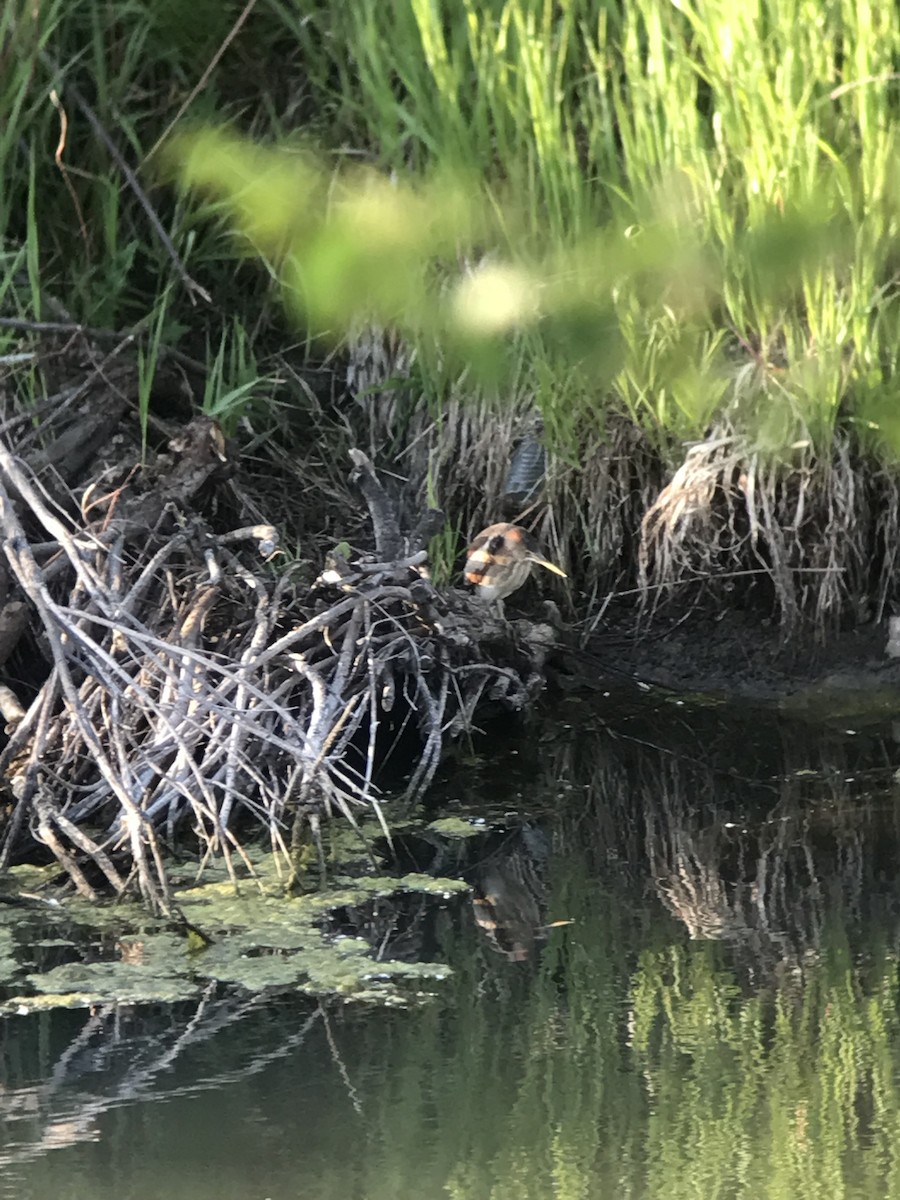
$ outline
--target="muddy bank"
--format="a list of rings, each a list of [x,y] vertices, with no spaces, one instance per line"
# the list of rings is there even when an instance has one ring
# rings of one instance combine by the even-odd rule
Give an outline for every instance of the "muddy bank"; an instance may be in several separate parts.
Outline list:
[[[633,614],[617,612],[591,642],[582,662],[573,653],[561,677],[566,688],[604,689],[624,676],[679,693],[700,694],[723,700],[758,703],[801,715],[805,713],[820,719],[854,713],[884,717],[900,710],[900,659],[888,655],[889,624],[872,622],[830,635],[824,642],[807,632],[786,640],[775,622],[756,613],[726,609],[715,615],[693,615],[688,619],[670,619],[636,632]]]

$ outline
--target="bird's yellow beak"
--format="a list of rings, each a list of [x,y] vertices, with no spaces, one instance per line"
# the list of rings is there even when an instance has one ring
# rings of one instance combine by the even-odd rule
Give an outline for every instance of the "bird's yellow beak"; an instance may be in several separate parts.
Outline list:
[[[530,561],[545,568],[563,578],[567,578],[567,574],[559,567],[550,561],[534,555],[528,555]]]

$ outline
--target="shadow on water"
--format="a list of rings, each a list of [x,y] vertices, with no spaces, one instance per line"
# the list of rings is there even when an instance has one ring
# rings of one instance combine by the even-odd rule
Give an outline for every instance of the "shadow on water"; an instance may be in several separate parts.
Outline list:
[[[461,874],[472,886],[470,897],[440,905],[416,899],[405,911],[381,901],[337,914],[334,928],[368,938],[374,956],[429,957],[454,967],[437,999],[406,1012],[310,1004],[287,994],[251,997],[211,990],[188,1006],[45,1013],[6,1020],[2,1046],[0,1180],[15,1200],[125,1197],[409,1200],[577,1197],[876,1197],[900,1195],[900,1014],[898,998],[900,804],[893,776],[900,752],[888,729],[815,728],[749,712],[661,705],[629,709],[613,700],[604,714],[573,706],[529,737],[486,745],[442,780],[436,794],[442,816],[491,817],[482,835],[456,839],[424,826],[397,840],[397,868]]]

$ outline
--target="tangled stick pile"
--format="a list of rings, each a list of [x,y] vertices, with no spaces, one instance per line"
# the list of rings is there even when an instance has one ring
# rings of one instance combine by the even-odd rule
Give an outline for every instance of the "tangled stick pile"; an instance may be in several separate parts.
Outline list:
[[[165,912],[172,904],[165,861],[179,840],[206,857],[221,853],[232,872],[248,830],[265,828],[292,881],[310,839],[320,848],[319,819],[338,810],[352,821],[358,804],[379,809],[378,769],[403,738],[407,796],[420,797],[434,775],[446,737],[467,728],[483,699],[521,708],[540,685],[543,651],[524,653],[518,665],[495,665],[484,656],[485,641],[500,640],[494,621],[460,594],[438,595],[423,568],[436,514],[426,513],[418,530],[406,539],[367,457],[355,450],[353,479],[367,500],[375,531],[375,553],[337,558],[312,589],[298,585],[296,569],[273,556],[278,534],[266,523],[218,532],[194,500],[220,477],[228,456],[217,425],[198,417],[161,454],[93,466],[95,480],[79,496],[63,486],[55,495],[28,461],[0,443],[0,518],[6,562],[0,578],[0,663],[28,653],[38,675],[19,706],[12,690],[4,690],[9,739],[0,757],[9,802],[0,832],[0,871],[46,846],[86,898],[136,887],[149,906]]]

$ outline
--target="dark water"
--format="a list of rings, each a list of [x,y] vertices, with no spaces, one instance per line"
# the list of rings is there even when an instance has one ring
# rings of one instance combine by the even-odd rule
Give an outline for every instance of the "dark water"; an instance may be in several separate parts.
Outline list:
[[[434,1000],[408,1011],[376,1011],[278,996],[261,999],[216,993],[179,1008],[59,1012],[6,1020],[0,1059],[0,1194],[18,1199],[327,1200],[503,1200],[569,1198],[900,1197],[900,1009],[898,1003],[900,808],[894,776],[900,752],[889,728],[797,725],[752,714],[670,707],[630,714],[616,705],[603,717],[575,708],[517,741],[486,747],[441,782],[443,811],[487,812],[502,828],[463,849],[428,836],[403,842],[400,865],[465,870],[475,897],[396,912],[347,912],[340,918],[389,954],[427,955],[455,969]]]

